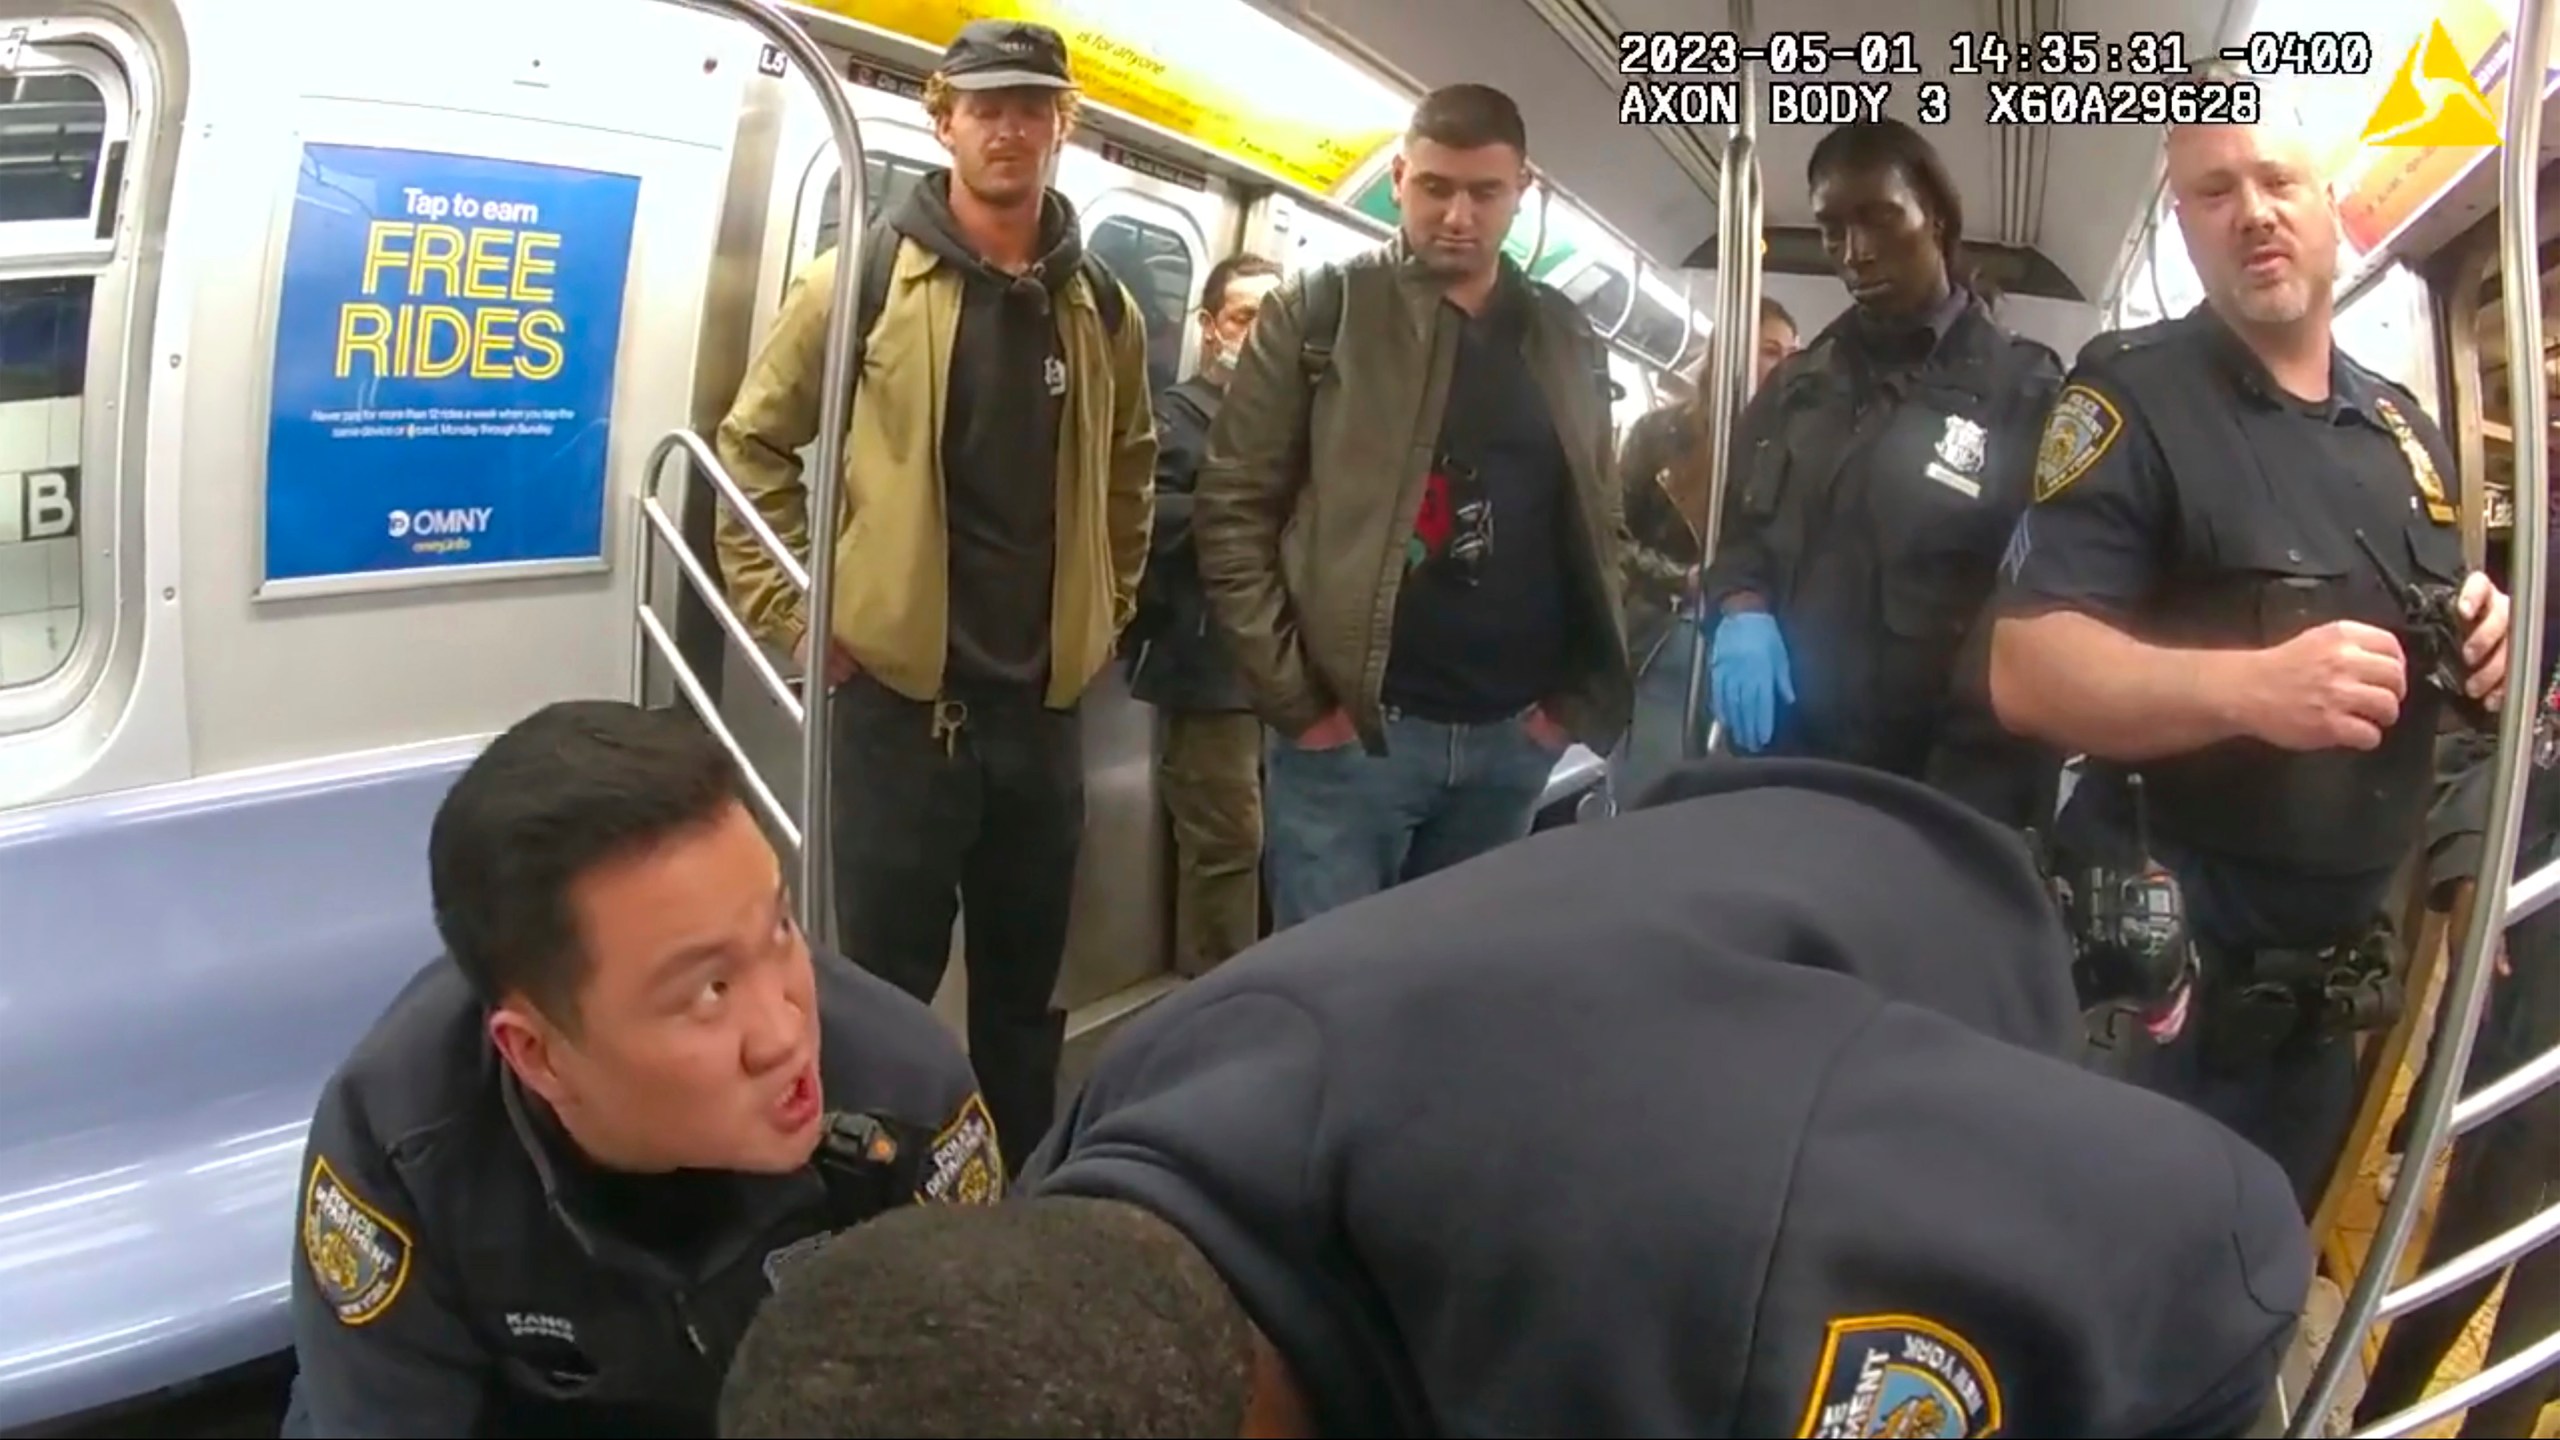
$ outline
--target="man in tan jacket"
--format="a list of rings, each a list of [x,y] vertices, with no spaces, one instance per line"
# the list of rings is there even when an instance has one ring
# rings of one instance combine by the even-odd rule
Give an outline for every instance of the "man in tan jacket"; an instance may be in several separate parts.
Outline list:
[[[865,238],[864,253],[889,259],[851,411],[832,615],[817,626],[742,525],[724,514],[719,546],[729,588],[750,626],[826,670],[835,688],[834,847],[842,950],[859,964],[928,1001],[947,970],[953,920],[965,901],[970,1048],[1005,1154],[1025,1157],[1052,1120],[1063,1017],[1053,1006],[1084,819],[1078,700],[1132,615],[1149,539],[1155,445],[1142,317],[1124,288],[1083,251],[1076,213],[1045,181],[1075,119],[1077,99],[1059,34],[1033,23],[973,22],[955,39],[924,97],[953,168],[926,176]],[[805,551],[810,531],[797,452],[814,438],[835,251],[797,276],[772,334],[717,435],[717,453],[786,543]]]

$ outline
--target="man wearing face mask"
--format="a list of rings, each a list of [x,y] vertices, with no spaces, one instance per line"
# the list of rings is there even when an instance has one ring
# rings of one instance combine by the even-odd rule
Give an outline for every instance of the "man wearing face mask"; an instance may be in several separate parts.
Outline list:
[[[2061,362],[2049,348],[2001,329],[1972,285],[1962,250],[1963,209],[1947,168],[1927,139],[1896,120],[1842,125],[1815,146],[1806,174],[1825,247],[1854,303],[1766,381],[1732,436],[1720,544],[1702,579],[1713,630],[1709,693],[1734,751],[1843,760],[1930,782],[2013,827],[2029,825],[2042,786],[2035,754],[1999,736],[1976,685],[1959,679],[1965,643],[1995,583],[1998,559],[2016,515],[2024,509],[2043,412],[2060,382]]]
[[[725,749],[692,716],[594,700],[548,705],[495,740],[456,781],[434,818],[427,846],[431,901],[446,954],[416,974],[328,1081],[313,1117],[295,1210],[290,1302],[299,1372],[284,1436],[707,1436],[730,1351],[776,1283],[823,1237],[910,1201],[992,1204],[1003,1192],[1002,1162],[964,1055],[930,1010],[834,955],[813,955],[794,921],[776,854],[742,799],[741,777]]]
[[[2316,1207],[2353,1118],[2356,1033],[2388,1025],[2397,1008],[2398,945],[2384,913],[2396,871],[2424,833],[2440,720],[2494,706],[2506,680],[2508,601],[2486,575],[2467,572],[2459,540],[2452,452],[2415,396],[2342,354],[2332,336],[2339,219],[2308,140],[2289,119],[2176,127],[2166,140],[2167,177],[2181,232],[2208,298],[2188,316],[2091,340],[2052,411],[2037,464],[2035,499],[2012,539],[1991,647],[1990,691],[2004,724],[2090,760],[2055,835],[2073,870],[2162,864],[2178,880],[2200,963],[2178,1027],[2130,1038],[2126,1075],[2203,1108],[2283,1163],[2306,1213]],[[2420,626],[2403,606],[2408,585],[2440,586],[2438,624]]]
[[[846,442],[833,615],[815,618],[742,522],[722,509],[719,552],[731,596],[751,627],[825,670],[834,689],[833,851],[841,944],[848,955],[920,1000],[931,1000],[948,970],[954,922],[965,900],[969,1048],[1009,1152],[1026,1154],[1053,1117],[1064,1020],[1052,1001],[1064,953],[1085,808],[1078,703],[1132,617],[1148,544],[1155,445],[1143,319],[1125,289],[1084,249],[1074,208],[1046,183],[1079,108],[1062,38],[1048,26],[981,20],[962,28],[922,97],[953,166],[924,175],[865,236],[857,294],[863,345]],[[826,250],[797,277],[718,437],[717,453],[785,544],[804,554],[811,530],[797,454],[814,439],[837,250]]]
[[[1171,822],[1176,855],[1174,957],[1177,972],[1195,978],[1257,939],[1260,932],[1261,782],[1262,736],[1223,636],[1212,626],[1192,537],[1193,496],[1208,433],[1263,302],[1281,280],[1281,267],[1264,257],[1240,252],[1211,267],[1200,298],[1199,372],[1159,394],[1156,404],[1158,447],[1151,557],[1142,585],[1129,670],[1131,694],[1161,712],[1158,781]]]
[[[1632,688],[1620,608],[1621,497],[1611,465],[1613,429],[1604,349],[1577,305],[1524,273],[1500,251],[1529,181],[1525,125],[1513,100],[1490,87],[1460,83],[1423,97],[1391,169],[1402,229],[1382,251],[1300,275],[1273,295],[1243,352],[1199,479],[1196,530],[1202,578],[1255,707],[1272,731],[1265,784],[1274,923],[1283,926],[1456,863],[1526,835],[1550,774],[1572,738],[1605,753],[1626,725]]]

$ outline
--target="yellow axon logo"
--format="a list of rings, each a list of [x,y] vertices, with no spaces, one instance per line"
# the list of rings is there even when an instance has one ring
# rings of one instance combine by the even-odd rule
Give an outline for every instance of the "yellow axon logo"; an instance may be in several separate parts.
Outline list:
[[[2369,145],[2400,148],[2452,148],[2494,146],[2500,143],[2497,119],[2441,18],[2435,19],[2418,39],[2388,84],[2361,137]]]

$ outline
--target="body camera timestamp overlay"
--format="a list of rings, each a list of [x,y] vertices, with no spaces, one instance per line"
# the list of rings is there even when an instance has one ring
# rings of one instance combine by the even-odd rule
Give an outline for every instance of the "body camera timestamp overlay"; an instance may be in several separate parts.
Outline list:
[[[1618,36],[1618,72],[1624,80],[1618,118],[1622,124],[1731,125],[1737,123],[1746,66],[1765,73],[1766,118],[1773,124],[1835,125],[1884,117],[1898,77],[1921,75],[1920,42],[1914,31],[1872,31],[1837,37],[1823,31],[1780,31],[1748,44],[1731,31],[1632,31]],[[1945,85],[1921,85],[1920,110],[1923,123],[1945,123],[1949,110]]]

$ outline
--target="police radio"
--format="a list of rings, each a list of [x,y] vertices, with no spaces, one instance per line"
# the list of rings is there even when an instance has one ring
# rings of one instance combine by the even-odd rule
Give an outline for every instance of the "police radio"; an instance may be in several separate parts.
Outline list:
[[[2172,873],[2152,859],[2141,776],[2127,775],[2140,861],[2136,869],[2098,863],[2050,878],[2074,948],[2074,982],[2084,1009],[2125,1004],[2149,1013],[2168,1007],[2194,975],[2197,964],[2181,889]]]
[[[2410,581],[2389,563],[2360,528],[2354,532],[2354,539],[2400,603],[2412,667],[2447,698],[2460,717],[2473,728],[2494,734],[2499,721],[2484,704],[2466,692],[2469,675],[2460,655],[2466,627],[2460,615],[2458,586]]]

